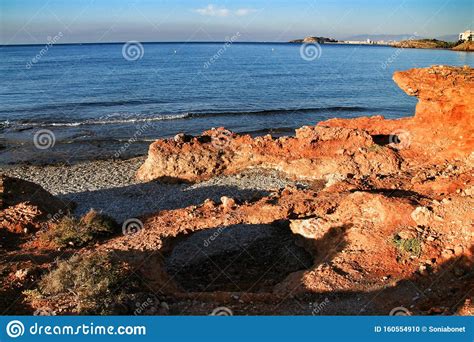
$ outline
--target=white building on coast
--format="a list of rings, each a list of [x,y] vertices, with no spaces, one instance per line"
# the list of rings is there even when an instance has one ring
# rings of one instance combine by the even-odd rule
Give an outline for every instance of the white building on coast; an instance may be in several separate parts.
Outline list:
[[[470,30],[468,30],[459,34],[459,40],[464,41],[473,41],[474,32]]]

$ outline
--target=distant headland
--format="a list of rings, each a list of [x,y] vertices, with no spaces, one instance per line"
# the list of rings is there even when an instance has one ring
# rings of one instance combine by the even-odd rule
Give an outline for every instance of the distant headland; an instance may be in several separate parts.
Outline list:
[[[431,49],[448,49],[456,51],[467,51],[471,52],[474,51],[474,31],[469,30],[460,33],[456,41],[448,41],[437,39],[426,39],[415,35],[406,39],[396,40],[373,40],[369,38],[362,40],[341,40],[319,36],[308,36],[302,39],[298,39],[290,40],[289,43],[309,44],[313,43],[324,44],[343,44],[366,45],[378,45],[391,46],[397,48],[408,48]]]

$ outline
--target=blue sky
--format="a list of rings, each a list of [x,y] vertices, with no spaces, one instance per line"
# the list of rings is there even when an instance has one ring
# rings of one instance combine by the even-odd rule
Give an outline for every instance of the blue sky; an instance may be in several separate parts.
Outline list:
[[[62,32],[61,42],[106,42],[136,40],[141,41],[221,41],[239,32],[241,41],[285,41],[310,35],[317,35],[342,39],[359,34],[416,34],[426,37],[436,37],[453,34],[473,28],[474,12],[473,0],[372,0],[349,0],[345,1],[329,0],[245,1],[135,0],[61,0],[0,0],[0,44],[43,43]]]

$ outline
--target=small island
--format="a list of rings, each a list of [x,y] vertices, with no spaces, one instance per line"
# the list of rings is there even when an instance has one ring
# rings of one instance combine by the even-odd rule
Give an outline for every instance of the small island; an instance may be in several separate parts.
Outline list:
[[[332,44],[341,44],[362,45],[390,45],[384,41],[375,41],[370,39],[362,40],[339,40],[332,38],[313,36],[309,36],[302,39],[289,40],[289,43],[308,44],[327,44],[325,43]]]
[[[329,43],[336,43],[339,41],[338,40],[331,38],[322,37],[314,36],[308,36],[303,39],[299,39],[291,40],[290,43],[316,43],[320,44]]]

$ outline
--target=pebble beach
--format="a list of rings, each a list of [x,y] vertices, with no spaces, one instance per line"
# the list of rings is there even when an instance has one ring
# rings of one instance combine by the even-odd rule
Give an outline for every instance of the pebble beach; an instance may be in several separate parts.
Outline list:
[[[95,160],[69,165],[48,165],[44,166],[22,165],[15,165],[1,168],[1,172],[6,175],[30,181],[38,184],[51,193],[66,201],[72,201],[77,205],[73,214],[80,216],[93,209],[114,217],[117,221],[122,222],[128,219],[160,211],[201,204],[208,198],[218,202],[222,196],[227,196],[239,201],[254,200],[289,185],[296,185],[293,181],[287,179],[275,171],[258,169],[248,170],[239,174],[228,176],[219,176],[206,181],[194,184],[168,184],[156,181],[150,182],[140,182],[135,177],[136,172],[145,160],[145,156],[124,160]]]

